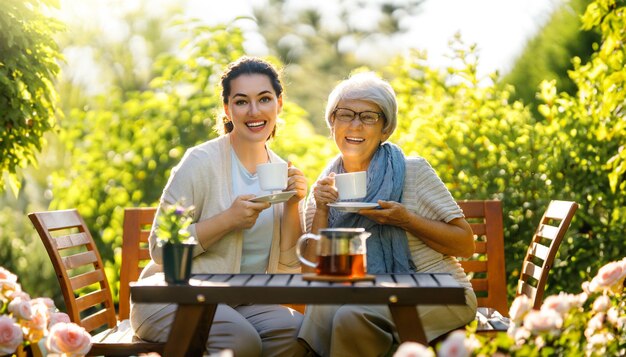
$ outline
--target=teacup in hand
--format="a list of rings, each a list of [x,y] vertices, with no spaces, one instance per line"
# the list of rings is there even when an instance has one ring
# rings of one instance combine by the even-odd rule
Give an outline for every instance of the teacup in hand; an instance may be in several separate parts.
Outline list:
[[[367,180],[366,171],[358,171],[360,172],[355,172],[339,174],[335,175],[335,187],[337,188],[339,196],[339,200],[355,199],[364,198],[367,193]]]
[[[266,163],[257,165],[257,173],[259,180],[260,189],[267,191],[277,191],[286,189],[288,180],[288,163],[278,162],[276,163]]]

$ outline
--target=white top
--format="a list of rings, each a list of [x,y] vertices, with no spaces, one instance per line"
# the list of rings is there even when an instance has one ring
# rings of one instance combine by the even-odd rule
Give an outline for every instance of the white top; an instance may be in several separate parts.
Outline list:
[[[261,273],[265,272],[268,264],[270,247],[273,234],[273,213],[275,205],[262,211],[259,215],[254,226],[249,229],[243,229],[243,246],[240,273]],[[238,158],[234,150],[231,149],[233,195],[237,196],[245,194],[253,194],[257,196],[266,194],[266,191],[260,190],[258,174],[251,174],[243,165]]]

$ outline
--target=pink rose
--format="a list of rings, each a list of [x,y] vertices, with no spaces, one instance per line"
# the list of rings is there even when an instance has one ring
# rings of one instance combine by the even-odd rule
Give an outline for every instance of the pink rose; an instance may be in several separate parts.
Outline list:
[[[594,301],[593,306],[593,311],[598,312],[606,312],[609,308],[611,305],[611,301],[609,297],[605,295],[601,295]]]
[[[396,357],[435,357],[433,350],[419,343],[415,342],[403,342],[396,351],[393,356]]]
[[[11,301],[8,306],[8,310],[13,316],[19,320],[31,320],[32,316],[32,309],[30,301],[19,297]]]
[[[10,281],[14,283],[17,282],[17,276],[9,271],[3,267],[0,267],[0,281],[3,280],[5,280]]]
[[[588,339],[590,339],[596,332],[601,330],[604,326],[604,321],[606,317],[606,313],[597,313],[590,318],[585,329],[584,334],[587,338]]]
[[[590,284],[589,289],[593,292],[618,289],[618,292],[623,290],[623,282],[626,275],[626,265],[621,261],[609,263],[600,268],[597,275],[592,280]]]
[[[14,281],[10,280],[4,280],[0,279],[0,295],[3,295],[7,297],[11,297],[15,292],[20,292],[21,288],[20,284]]]
[[[532,303],[530,299],[525,295],[518,295],[514,300],[511,306],[509,312],[510,320],[516,323],[520,323],[523,319],[526,314],[533,308]]]
[[[87,333],[85,329],[74,323],[67,323],[61,322],[54,325],[49,332],[46,343],[46,347],[50,352],[63,353],[69,356],[83,356],[87,354],[91,347],[91,336]]]
[[[521,345],[523,344],[530,339],[531,335],[530,331],[522,326],[516,326],[512,324],[507,331],[507,334],[511,337],[516,341],[516,345]]]
[[[590,282],[588,281],[586,281],[582,283],[581,287],[583,291],[583,293],[586,293],[588,295],[592,293],[591,289],[590,288]]]
[[[28,339],[32,342],[36,342],[43,338],[47,330],[48,322],[50,314],[48,307],[41,303],[37,303],[32,306],[32,316],[30,320],[22,324],[28,328]]]
[[[0,355],[10,355],[14,353],[18,347],[23,341],[23,335],[22,331],[20,327],[13,318],[4,315],[0,315]]]
[[[557,311],[549,309],[543,309],[541,310],[532,310],[524,317],[523,326],[527,329],[532,332],[549,332],[553,331],[555,332],[559,330],[563,324],[563,320],[561,316]]]
[[[18,297],[23,299],[26,300],[31,300],[31,298],[29,294],[20,290],[14,290],[10,292],[8,297],[12,300],[18,298]]]
[[[546,297],[540,309],[552,309],[558,312],[563,316],[567,313],[574,308],[581,307],[587,297],[586,295],[580,294],[579,295],[569,294],[561,292],[557,295],[553,295]]]
[[[60,312],[53,312],[55,313],[51,313],[48,325],[49,330],[54,324],[62,322],[66,323],[70,323],[71,321],[70,317],[66,313]]]
[[[33,305],[37,304],[38,305],[40,304],[46,307],[51,312],[52,312],[56,311],[56,307],[53,300],[51,298],[45,297],[36,297],[38,298],[32,299],[32,303]]]
[[[446,357],[461,357],[459,356],[467,357],[471,355],[471,352],[466,343],[466,336],[464,330],[456,330],[449,334],[449,336],[442,342],[440,347],[438,350],[438,355]]]

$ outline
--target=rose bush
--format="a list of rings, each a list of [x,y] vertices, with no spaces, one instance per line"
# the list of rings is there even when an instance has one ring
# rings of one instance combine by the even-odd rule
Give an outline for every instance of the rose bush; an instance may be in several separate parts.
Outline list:
[[[465,331],[460,330],[452,333],[438,346],[436,356],[619,356],[626,356],[626,302],[625,298],[626,258],[619,261],[611,262],[601,267],[594,278],[582,284],[582,292],[578,294],[563,293],[546,297],[540,309],[533,311],[530,299],[524,295],[516,297],[510,308],[509,314],[511,323],[508,331],[486,336],[475,333],[476,323],[470,324]],[[435,350],[415,343],[403,343],[396,352],[395,357],[422,356],[435,356]]]
[[[68,315],[57,310],[52,300],[48,298],[32,298],[22,290],[16,275],[0,266],[0,356],[16,354],[20,348],[24,348],[28,346],[41,346],[40,341],[44,342],[45,348],[43,352],[63,356],[84,356],[91,347],[91,336],[81,327],[71,322]]]

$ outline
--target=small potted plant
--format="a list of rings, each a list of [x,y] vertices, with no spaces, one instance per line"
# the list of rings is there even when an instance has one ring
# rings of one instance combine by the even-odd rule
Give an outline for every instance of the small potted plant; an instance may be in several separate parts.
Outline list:
[[[192,221],[193,206],[185,207],[178,203],[171,205],[164,205],[157,221],[157,236],[163,251],[163,268],[166,282],[170,284],[187,284],[191,275],[191,270],[193,254],[193,250],[196,244],[195,238],[190,236],[188,228]]]

